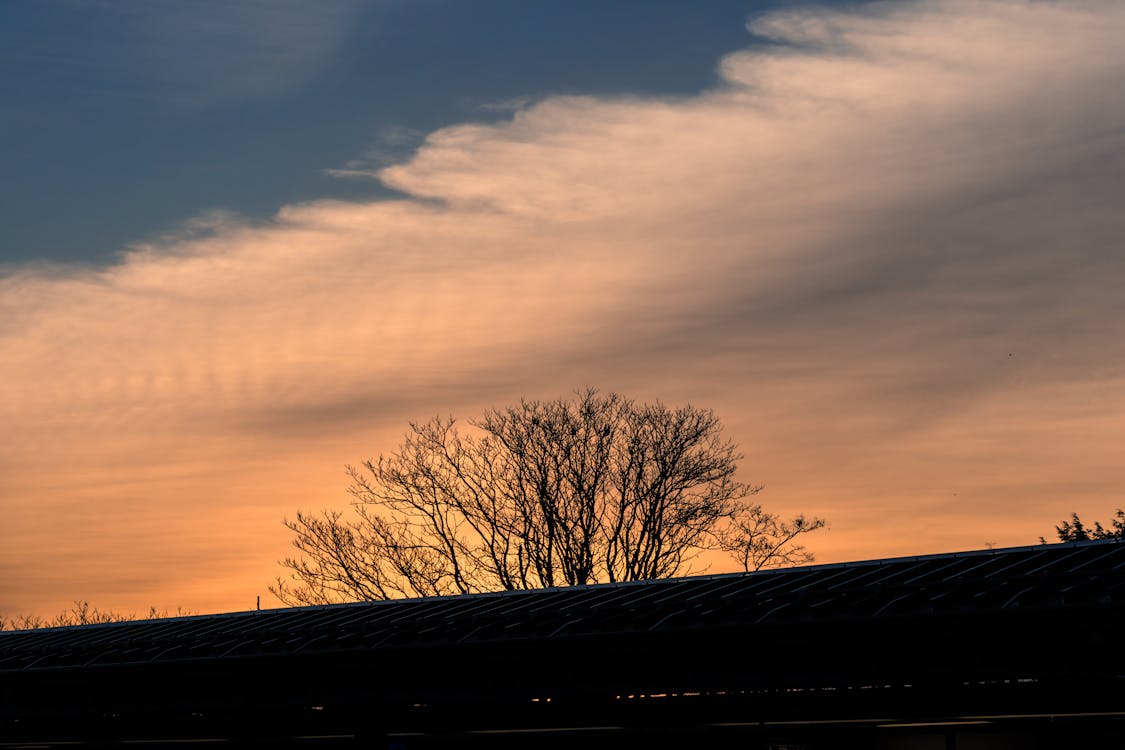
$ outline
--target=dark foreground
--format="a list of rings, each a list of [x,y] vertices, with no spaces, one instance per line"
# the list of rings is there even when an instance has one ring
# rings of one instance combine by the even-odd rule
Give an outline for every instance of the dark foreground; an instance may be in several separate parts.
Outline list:
[[[1125,747],[1125,543],[1077,543],[617,585],[272,611],[0,634],[0,747],[179,748],[195,746],[313,748],[745,748],[750,749],[887,748],[951,749]]]

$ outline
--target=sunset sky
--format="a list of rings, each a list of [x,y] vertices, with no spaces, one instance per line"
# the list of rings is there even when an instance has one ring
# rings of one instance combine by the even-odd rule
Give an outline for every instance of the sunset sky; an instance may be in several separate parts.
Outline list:
[[[1125,5],[1118,1],[793,3],[556,0],[266,1],[12,0],[0,8],[0,614],[57,612],[78,598],[121,612],[180,607],[203,612],[276,605],[266,591],[289,547],[284,515],[347,504],[345,467],[396,447],[408,421],[567,394],[584,386],[715,409],[743,451],[742,479],[766,486],[759,499],[772,511],[825,515],[832,528],[809,542],[821,562],[1033,543],[1071,510],[1105,520],[1125,499]]]

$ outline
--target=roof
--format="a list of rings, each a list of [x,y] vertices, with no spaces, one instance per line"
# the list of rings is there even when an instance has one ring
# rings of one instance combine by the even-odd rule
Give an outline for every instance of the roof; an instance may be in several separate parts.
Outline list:
[[[1125,543],[1089,542],[979,551],[631,583],[274,610],[0,633],[0,744],[45,746],[129,742],[134,747],[179,747],[181,742],[234,742],[227,747],[357,747],[415,745],[428,748],[573,747],[576,731],[584,748],[804,745],[835,748],[843,735],[854,747],[889,747],[880,738],[929,727],[939,740],[946,727],[1006,733],[1028,747],[1042,736],[1066,736],[1060,747],[1075,747],[1074,731],[1098,747],[1120,736],[1125,720],[1125,658],[1119,643],[1125,628]]]
[[[1070,610],[1125,605],[1125,543],[1081,542],[887,559],[730,574],[614,584],[259,611],[0,633],[0,673],[106,665],[123,665],[455,645],[552,640],[614,634],[682,632],[809,623],[850,623],[965,614]]]

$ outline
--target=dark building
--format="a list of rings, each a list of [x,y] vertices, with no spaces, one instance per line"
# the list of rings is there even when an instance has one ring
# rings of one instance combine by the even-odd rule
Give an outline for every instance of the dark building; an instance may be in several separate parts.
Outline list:
[[[0,634],[0,747],[151,747],[222,743],[228,746],[419,748],[451,747],[854,748],[1125,748],[1125,543],[1088,542],[914,557],[633,583],[227,614]]]

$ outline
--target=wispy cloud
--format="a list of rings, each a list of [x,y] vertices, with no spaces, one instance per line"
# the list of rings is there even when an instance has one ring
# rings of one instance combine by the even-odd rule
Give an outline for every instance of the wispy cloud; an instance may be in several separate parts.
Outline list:
[[[421,144],[425,138],[425,133],[415,129],[403,127],[389,127],[381,130],[376,137],[376,145],[367,151],[362,158],[349,160],[341,167],[324,169],[323,173],[328,176],[349,179],[381,180],[380,171],[389,165],[405,161],[417,146]]]
[[[883,3],[847,13],[816,9],[770,15],[750,29],[775,41],[723,59],[723,85],[685,99],[553,97],[516,111],[509,122],[453,126],[430,134],[408,160],[380,168],[368,160],[344,170],[371,171],[407,199],[372,203],[316,202],[284,208],[264,227],[219,217],[204,227],[134,248],[115,266],[97,270],[17,270],[0,281],[0,340],[5,356],[0,415],[12,436],[0,455],[0,501],[11,540],[0,553],[7,575],[0,600],[28,607],[105,592],[108,606],[238,607],[269,574],[285,540],[276,519],[296,507],[341,502],[339,465],[392,446],[405,420],[593,384],[716,407],[747,452],[747,477],[766,483],[768,503],[829,515],[835,530],[817,546],[836,558],[1031,541],[1056,514],[1109,498],[1123,479],[1116,447],[1125,424],[1125,316],[1121,169],[1125,160],[1125,8],[1110,2],[1048,4],[1014,2]],[[51,566],[26,562],[48,544],[62,556]],[[112,551],[124,539],[146,560],[124,560]],[[145,583],[113,584],[143,568]]]
[[[189,3],[139,0],[117,0],[111,3],[90,3],[81,10],[105,26],[105,36],[95,39],[76,36],[66,52],[37,48],[23,52],[73,68],[76,75],[84,76],[91,68],[102,73],[90,83],[104,88],[106,79],[116,81],[103,95],[136,97],[158,103],[195,109],[251,103],[278,97],[315,79],[331,65],[348,39],[356,16],[365,9],[359,0],[341,0],[325,3],[302,0],[201,0]]]
[[[484,102],[477,106],[480,111],[507,113],[516,111],[527,108],[535,102],[535,98],[528,96],[521,96],[501,100]]]

